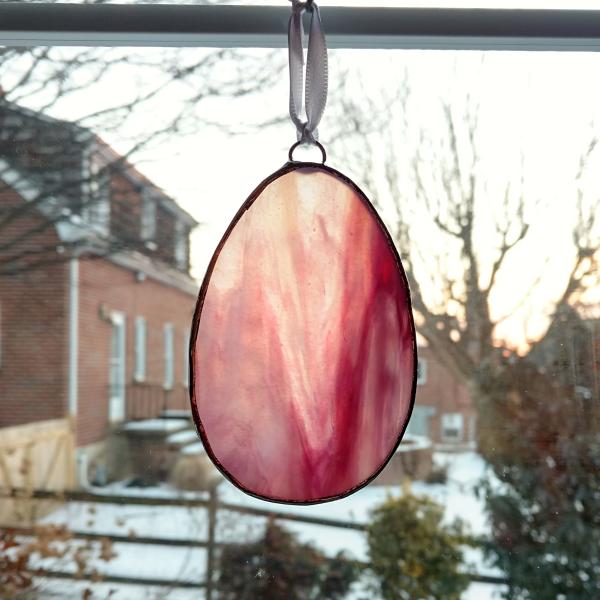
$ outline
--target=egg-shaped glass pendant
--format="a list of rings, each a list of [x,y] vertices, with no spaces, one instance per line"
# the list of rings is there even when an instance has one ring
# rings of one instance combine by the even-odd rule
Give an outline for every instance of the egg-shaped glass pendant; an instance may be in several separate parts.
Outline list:
[[[317,163],[290,162],[259,185],[239,210],[215,252],[202,285],[194,319],[191,346],[191,401],[195,422],[209,456],[225,476],[242,490],[264,499],[295,503],[312,503],[340,498],[369,483],[383,468],[397,448],[412,410],[416,376],[416,342],[407,281],[393,241],[369,200],[353,182],[335,170]]]

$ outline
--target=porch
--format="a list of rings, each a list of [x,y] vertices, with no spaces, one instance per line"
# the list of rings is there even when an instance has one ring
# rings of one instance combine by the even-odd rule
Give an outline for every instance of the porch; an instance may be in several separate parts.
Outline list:
[[[188,387],[182,385],[168,389],[159,384],[139,383],[135,383],[125,386],[125,421],[132,421],[159,418],[191,418]]]

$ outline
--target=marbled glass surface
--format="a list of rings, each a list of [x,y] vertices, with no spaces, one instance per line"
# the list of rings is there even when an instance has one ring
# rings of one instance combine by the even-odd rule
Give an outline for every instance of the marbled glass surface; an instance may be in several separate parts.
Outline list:
[[[204,281],[194,322],[192,357],[192,408],[203,441],[215,463],[235,484],[254,495],[285,502],[311,502],[343,496],[367,481],[381,469],[396,446],[410,414],[414,394],[415,340],[407,285],[398,258],[382,225],[361,191],[330,169],[304,166],[282,174],[244,204],[218,248]]]

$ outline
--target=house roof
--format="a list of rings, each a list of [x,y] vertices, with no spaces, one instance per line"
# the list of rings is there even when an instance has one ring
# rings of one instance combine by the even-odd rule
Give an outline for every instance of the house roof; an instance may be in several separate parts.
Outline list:
[[[163,208],[176,216],[192,229],[199,223],[171,197],[136,168],[129,160],[118,153],[101,138],[90,130],[75,123],[55,118],[43,113],[38,112],[9,101],[0,95],[0,115],[4,112],[5,119],[9,119],[12,114],[36,123],[42,129],[51,128],[64,134],[64,140],[70,147],[75,155],[81,155],[90,148],[95,146],[104,156],[110,164],[119,164],[122,175],[140,189],[147,190],[154,196]],[[37,187],[47,185],[48,176],[56,177],[57,167],[49,162],[47,166],[24,169],[17,164],[15,156],[5,152],[3,158],[15,171],[32,182]]]
[[[156,197],[161,206],[181,219],[192,228],[200,223],[195,219],[177,203],[174,199],[167,195],[165,191],[151,181],[148,177],[143,174],[129,161],[120,155],[101,138],[95,134],[94,139],[95,142],[109,160],[113,163],[120,161],[122,167],[121,174],[125,177],[133,184],[149,191]]]

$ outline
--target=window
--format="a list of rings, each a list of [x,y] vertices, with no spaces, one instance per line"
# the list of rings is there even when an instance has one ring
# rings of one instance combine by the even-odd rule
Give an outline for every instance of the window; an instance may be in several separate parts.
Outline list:
[[[413,410],[409,424],[407,428],[407,433],[426,437],[430,437],[430,430],[429,419],[434,415],[436,411],[435,407],[423,405],[416,405]]]
[[[110,348],[109,369],[109,420],[112,422],[121,421],[125,417],[126,387],[126,319],[124,314],[116,311],[111,314],[111,324],[112,326]]]
[[[145,381],[146,375],[146,321],[144,317],[138,316],[135,320],[135,366],[134,379],[139,382]]]
[[[4,15],[21,10],[32,16],[36,34],[13,29],[3,42],[0,122],[1,172],[9,165],[32,209],[24,220],[10,208],[0,188],[0,279],[4,332],[0,378],[0,447],[16,427],[15,441],[34,441],[4,455],[13,485],[6,485],[0,468],[0,523],[23,527],[16,541],[35,542],[38,527],[65,523],[75,538],[65,545],[75,552],[88,533],[124,539],[134,529],[138,542],[113,544],[117,559],[100,565],[93,555],[81,570],[69,557],[29,561],[34,590],[18,590],[42,598],[87,595],[102,597],[116,587],[115,597],[180,596],[178,586],[205,586],[206,598],[226,594],[218,586],[222,553],[171,545],[199,538],[212,545],[198,460],[203,460],[182,381],[187,378],[187,340],[181,339],[207,263],[230,220],[261,177],[286,160],[284,144],[295,134],[288,122],[249,128],[284,113],[280,91],[286,84],[285,22],[290,2],[263,8],[254,0],[243,0],[262,19],[251,20],[239,7],[203,2],[203,6],[0,3],[0,29],[10,27]],[[579,182],[584,204],[597,198],[600,144],[590,156],[587,180],[574,172],[600,132],[600,86],[592,75],[600,68],[600,52],[451,52],[432,47],[524,48],[552,42],[539,40],[553,21],[554,50],[600,48],[600,18],[583,11],[557,12],[537,26],[530,11],[471,11],[446,19],[444,10],[427,13],[378,9],[374,4],[401,5],[400,0],[338,0],[370,7],[361,16],[322,0],[324,25],[331,47],[331,94],[320,132],[332,165],[349,174],[364,190],[376,189],[382,213],[412,279],[423,311],[417,327],[430,343],[417,366],[418,399],[407,432],[441,443],[432,456],[420,439],[394,456],[406,468],[432,457],[434,470],[447,466],[447,482],[430,484],[427,471],[411,478],[410,489],[440,502],[446,523],[459,516],[471,527],[477,543],[458,570],[478,576],[461,598],[485,599],[513,594],[531,598],[598,597],[600,561],[593,551],[598,537],[598,450],[600,341],[587,341],[584,328],[600,317],[599,289],[585,271],[600,255],[589,256],[600,244],[591,230],[578,272],[573,321],[554,320],[551,299],[560,297],[568,282]],[[21,137],[34,121],[53,123],[49,147],[64,148],[64,128],[73,123],[79,140],[103,139],[112,148],[91,160],[89,184],[81,195],[82,161],[47,171],[59,188],[41,186],[44,153]],[[214,472],[209,480],[218,493],[215,539],[255,546],[267,518],[246,510],[273,511],[273,506],[245,496]],[[290,516],[304,514],[370,525],[370,512],[388,495],[376,480],[371,489],[331,505],[289,508]],[[361,530],[333,536],[334,529],[294,522],[293,530],[320,552],[349,551],[357,561],[368,563],[367,540]],[[491,292],[471,301],[459,233],[471,223],[479,272],[470,291],[488,287],[495,262],[510,247]],[[11,488],[60,490],[60,502],[43,502],[37,523],[1,494]],[[467,407],[459,387],[476,382],[483,364],[489,397]],[[233,565],[240,588],[269,584],[250,562]],[[95,44],[104,34],[93,29],[95,17],[101,29],[117,23],[122,33],[105,36],[112,48],[66,46],[72,42]],[[161,34],[160,20],[169,8],[179,15],[198,11],[208,19],[163,20],[174,31]],[[9,269],[8,241],[38,269]],[[24,126],[13,140],[3,125],[10,104]],[[65,398],[73,372],[78,378],[75,415],[68,413]],[[62,177],[78,187],[70,206],[62,206]],[[71,255],[81,256],[78,277],[61,278]],[[488,315],[498,319],[493,346],[485,341]],[[278,45],[279,49],[213,48],[222,40],[225,45]],[[68,490],[83,488],[93,518]],[[88,460],[73,479],[74,449]],[[131,326],[108,318],[116,307],[128,315]],[[272,572],[289,596],[303,591]],[[21,246],[18,235],[32,229],[44,233]],[[244,353],[262,342],[259,335],[239,342]],[[149,188],[156,201],[143,205],[138,190]],[[193,48],[135,46],[154,43],[193,44]],[[204,223],[189,245],[192,217]],[[470,446],[473,413],[477,414],[478,439]],[[154,537],[166,540],[159,551],[143,544]],[[477,218],[470,221],[464,197],[472,198]],[[117,207],[116,191],[123,188],[127,212]],[[37,210],[31,200],[58,191]],[[469,120],[465,98],[482,111]],[[356,456],[373,446],[353,439]],[[69,339],[69,322],[78,322],[76,344]],[[274,440],[264,439],[253,447],[267,453]],[[488,494],[473,491],[481,479],[489,483]],[[105,186],[102,165],[110,165],[111,186]],[[392,496],[401,496],[398,479],[389,481]],[[529,228],[521,246],[520,214]],[[541,342],[530,352],[518,338]],[[139,314],[146,318],[143,335],[134,321]],[[41,219],[58,219],[57,227],[44,228]],[[22,41],[27,35],[39,38],[35,48]],[[91,481],[111,483],[104,489],[86,486]],[[62,435],[52,439],[41,428],[50,427]],[[144,385],[126,385],[143,372]],[[380,583],[393,593],[393,575]],[[337,376],[333,359],[323,374]],[[461,151],[454,162],[451,134]],[[31,455],[35,470],[21,474]],[[560,485],[567,460],[569,485]],[[598,211],[582,210],[583,224]],[[78,28],[77,14],[85,15],[87,27]],[[49,578],[37,577],[38,568],[49,569]],[[428,51],[389,49],[411,45]],[[471,179],[477,179],[476,193],[469,196]],[[515,35],[502,37],[508,22]],[[5,210],[16,225],[6,228]],[[84,210],[81,199],[97,199]],[[126,29],[137,26],[132,42]],[[381,474],[395,474],[392,463]]]
[[[172,389],[174,384],[174,328],[172,324],[168,323],[164,325],[164,389]]]
[[[180,269],[186,269],[188,261],[187,234],[185,226],[181,221],[177,220],[175,223],[175,241],[174,254],[176,266]]]
[[[140,224],[140,233],[141,239],[147,242],[151,242],[154,238],[156,233],[156,201],[147,190],[144,190],[142,194],[142,204]]]
[[[459,413],[446,413],[442,415],[442,420],[441,424],[442,428],[442,441],[447,442],[459,442],[463,441],[463,415]]]
[[[417,364],[417,385],[422,385],[426,384],[427,380],[427,362],[425,359],[419,358]]]
[[[84,195],[82,215],[85,221],[92,227],[103,234],[108,234],[110,221],[110,191],[109,180],[105,168],[105,162],[97,151],[91,150],[84,154],[83,175],[83,197]]]

